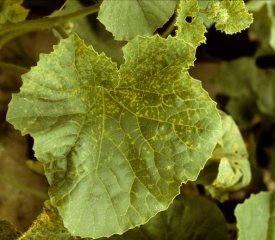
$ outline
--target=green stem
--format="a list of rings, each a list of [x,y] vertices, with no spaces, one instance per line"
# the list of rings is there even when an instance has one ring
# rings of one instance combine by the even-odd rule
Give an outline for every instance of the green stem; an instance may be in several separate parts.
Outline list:
[[[5,182],[15,187],[16,188],[25,192],[27,192],[36,196],[42,199],[49,199],[49,197],[48,195],[38,191],[23,184],[19,183],[19,182],[4,175],[0,174],[0,180]]]
[[[88,15],[99,11],[99,7],[101,3],[102,2],[98,2],[98,3],[94,5],[75,12],[61,16],[50,18],[38,19],[32,20],[28,20],[23,22],[17,23],[10,23],[4,24],[0,30],[0,36],[2,36],[2,39],[0,41],[0,49],[6,43],[13,38],[25,33],[31,32],[39,30],[50,29],[55,28],[61,25],[66,22],[79,18],[84,17]]]
[[[173,31],[176,27],[175,28],[176,18],[173,18],[173,19],[169,25],[161,35],[163,38],[167,38]]]
[[[28,20],[23,22],[17,23],[9,23],[4,25],[0,30],[0,35],[2,35],[12,31],[30,32],[33,31],[53,28],[65,22],[66,22],[79,18],[84,17],[88,15],[99,11],[99,4],[94,5],[75,12],[61,16],[50,18],[37,19],[33,20]]]
[[[65,29],[61,26],[58,26],[54,28],[64,40],[66,38],[69,37],[69,35]]]
[[[22,67],[14,64],[2,62],[0,60],[0,67],[7,68],[18,71],[24,73],[28,72],[29,70],[28,68]]]

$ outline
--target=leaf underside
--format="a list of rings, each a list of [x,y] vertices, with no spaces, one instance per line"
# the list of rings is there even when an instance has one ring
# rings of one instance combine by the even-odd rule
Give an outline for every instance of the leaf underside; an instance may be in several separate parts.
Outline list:
[[[210,163],[212,159],[215,163],[219,159],[218,175],[212,183],[205,186],[206,190],[209,192],[212,197],[217,199],[222,202],[228,199],[229,195],[229,192],[237,191],[245,187],[250,183],[251,177],[250,164],[248,160],[248,153],[240,132],[232,117],[231,117],[220,111],[222,118],[223,133],[221,138],[218,142],[216,149],[214,150],[212,158],[207,162]],[[207,172],[209,175],[210,171]]]

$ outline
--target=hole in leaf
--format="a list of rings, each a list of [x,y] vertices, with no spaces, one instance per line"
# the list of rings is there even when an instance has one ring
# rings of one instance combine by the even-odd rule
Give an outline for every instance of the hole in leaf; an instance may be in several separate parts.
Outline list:
[[[187,16],[185,20],[187,21],[185,22],[192,23],[193,19],[193,17],[191,16]]]
[[[176,17],[174,13],[169,20],[160,28],[159,28],[155,31],[155,35],[156,33],[160,35],[161,35],[166,32],[166,31],[171,25],[175,19],[175,18]],[[170,33],[171,36],[175,36],[175,35],[177,28],[175,25],[173,29]]]

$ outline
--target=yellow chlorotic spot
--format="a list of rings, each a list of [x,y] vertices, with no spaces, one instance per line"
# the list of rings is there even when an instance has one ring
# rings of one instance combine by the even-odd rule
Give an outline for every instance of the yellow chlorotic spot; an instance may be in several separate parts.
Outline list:
[[[175,182],[171,180],[165,181],[168,183],[166,184],[171,184]]]

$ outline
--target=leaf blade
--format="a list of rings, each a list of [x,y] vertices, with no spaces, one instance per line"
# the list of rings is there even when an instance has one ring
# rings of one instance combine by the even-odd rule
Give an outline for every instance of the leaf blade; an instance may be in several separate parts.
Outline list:
[[[257,194],[252,194],[250,198],[246,200],[243,204],[238,205],[235,210],[235,215],[237,219],[237,226],[239,230],[239,238],[237,239],[243,240],[248,239],[255,240],[260,238],[263,239],[273,239],[275,235],[274,227],[274,194],[271,192],[261,192]]]
[[[24,83],[20,93],[14,96],[8,114],[8,120],[25,133],[31,133],[35,140],[34,150],[38,159],[44,163],[47,177],[51,186],[49,192],[53,206],[57,207],[63,219],[65,227],[74,235],[96,238],[122,232],[146,222],[158,212],[167,208],[175,196],[179,194],[179,186],[190,179],[195,179],[209,157],[216,143],[216,139],[220,132],[220,117],[213,102],[202,88],[199,82],[191,78],[187,72],[181,72],[192,64],[194,59],[194,49],[183,41],[177,41],[171,38],[167,40],[158,37],[150,38],[137,38],[125,48],[126,61],[118,73],[116,65],[103,55],[97,55],[91,47],[87,48],[75,35],[62,41],[53,54],[42,56],[38,66],[24,76]],[[157,58],[153,68],[148,66],[148,62],[140,60],[149,57],[166,56]],[[137,108],[135,104],[141,91],[144,95],[139,102],[141,108]],[[136,48],[136,44],[150,45],[151,52],[146,48]],[[150,111],[147,118],[141,114],[142,109]],[[156,110],[155,103],[163,105]],[[127,72],[131,70],[132,78]],[[155,133],[155,141],[151,138]],[[174,71],[172,78],[169,74]],[[42,70],[51,68],[51,71]],[[144,71],[148,77],[143,76]],[[166,66],[166,71],[161,71]]]
[[[163,25],[167,22],[174,12],[177,3],[178,2],[174,0],[166,1],[157,1],[159,0],[148,1],[144,0],[140,1],[135,0],[133,1],[126,1],[108,0],[101,3],[98,19],[105,25],[107,30],[111,32],[114,36],[116,40],[129,40],[133,39],[136,35],[147,36],[151,36],[155,30]],[[130,14],[125,14],[127,12]]]

